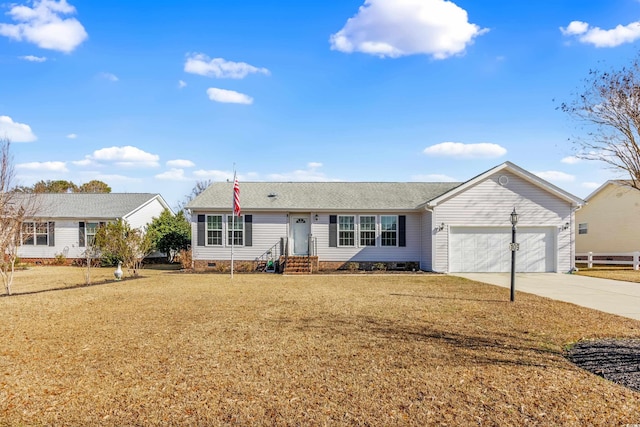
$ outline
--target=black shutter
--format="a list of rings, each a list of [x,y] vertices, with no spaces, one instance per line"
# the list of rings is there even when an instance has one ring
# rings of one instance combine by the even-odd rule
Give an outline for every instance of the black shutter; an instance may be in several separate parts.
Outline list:
[[[49,242],[48,246],[55,246],[55,222],[49,222],[48,225],[49,238]]]
[[[206,236],[205,229],[205,215],[198,215],[197,218],[197,246],[205,246],[205,240]]]
[[[398,246],[402,247],[406,247],[406,216],[401,214],[398,218]]]
[[[337,247],[337,215],[330,215],[329,218],[329,247]]]
[[[85,222],[81,222],[83,221],[79,222],[79,247],[85,247]]]
[[[244,238],[245,242],[244,241],[244,246],[252,246],[252,215],[244,215],[245,234]]]

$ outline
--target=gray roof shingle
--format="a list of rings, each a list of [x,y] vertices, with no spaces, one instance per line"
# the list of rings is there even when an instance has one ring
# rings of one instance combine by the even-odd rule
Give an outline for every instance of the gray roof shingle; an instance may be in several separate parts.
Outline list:
[[[432,199],[460,185],[452,182],[438,183],[410,182],[406,183],[392,182],[240,182],[240,202],[242,210],[296,210],[300,211],[343,210],[412,210]],[[186,206],[189,210],[231,210],[233,186],[233,182],[215,182]]]
[[[42,217],[53,218],[83,218],[108,219],[121,218],[143,205],[158,195],[150,193],[41,193],[36,195],[38,208],[37,215]]]

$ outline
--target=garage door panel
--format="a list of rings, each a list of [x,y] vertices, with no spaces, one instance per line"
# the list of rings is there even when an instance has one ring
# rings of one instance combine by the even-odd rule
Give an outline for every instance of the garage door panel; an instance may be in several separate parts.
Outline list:
[[[511,241],[511,228],[479,227],[450,227],[450,272],[509,272],[511,265],[511,253],[508,246]],[[517,230],[517,241],[520,245],[520,249],[516,254],[516,271],[523,272],[548,272],[555,271],[555,236],[553,228],[523,228]]]

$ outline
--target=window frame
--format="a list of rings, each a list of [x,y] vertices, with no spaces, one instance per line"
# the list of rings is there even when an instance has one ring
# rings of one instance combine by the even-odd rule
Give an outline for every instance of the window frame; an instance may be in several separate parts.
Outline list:
[[[356,247],[356,224],[355,215],[338,215],[337,222],[337,247]],[[340,221],[344,218],[351,218],[351,223],[343,223]],[[344,229],[342,225],[346,226],[351,225],[351,229]]]
[[[578,233],[579,235],[583,235],[588,234],[588,223],[579,223],[578,226]]]
[[[377,215],[360,215],[358,219],[358,224],[359,228],[358,233],[359,238],[358,241],[360,247],[377,247]],[[372,221],[367,224],[363,224],[363,218],[372,219]],[[367,240],[373,243],[371,244],[366,244]],[[364,227],[366,226],[372,226],[372,229]],[[365,237],[365,234],[369,234],[369,237]],[[372,232],[372,237],[370,236]]]
[[[245,216],[243,215],[238,216],[232,215],[227,215],[227,234],[226,232],[227,238],[226,242],[228,246],[232,246],[232,237],[233,239],[233,247],[240,247],[244,246],[245,240]],[[234,224],[234,229],[232,229],[232,224]]]
[[[224,246],[224,216],[221,214],[205,214],[205,246]],[[209,228],[209,219],[214,217],[218,217],[220,220],[219,225],[220,225],[219,229],[217,228]],[[211,232],[219,232],[219,243],[215,243],[216,238],[215,234],[211,236],[208,234]]]
[[[380,245],[383,247],[399,247],[399,215],[380,215]],[[386,218],[392,218],[394,219],[392,223],[394,229],[387,230],[385,228],[384,219]],[[387,239],[392,239],[393,244],[387,243]]]
[[[50,231],[49,222],[45,221],[24,221],[21,227],[20,244],[27,246],[49,246],[50,236]],[[38,243],[38,236],[45,236],[45,243]],[[39,225],[40,227],[44,226],[47,232],[38,232]],[[28,230],[24,229],[28,228]]]

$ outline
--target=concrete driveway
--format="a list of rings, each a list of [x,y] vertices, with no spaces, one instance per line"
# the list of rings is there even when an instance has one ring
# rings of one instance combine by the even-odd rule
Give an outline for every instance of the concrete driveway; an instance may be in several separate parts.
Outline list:
[[[516,303],[518,299],[518,292],[525,292],[598,310],[634,319],[640,320],[640,283],[627,282],[581,276],[577,275],[553,273],[517,273],[515,277]],[[510,288],[510,273],[456,273],[451,275],[462,277],[476,281]],[[506,293],[506,299],[510,298]]]

